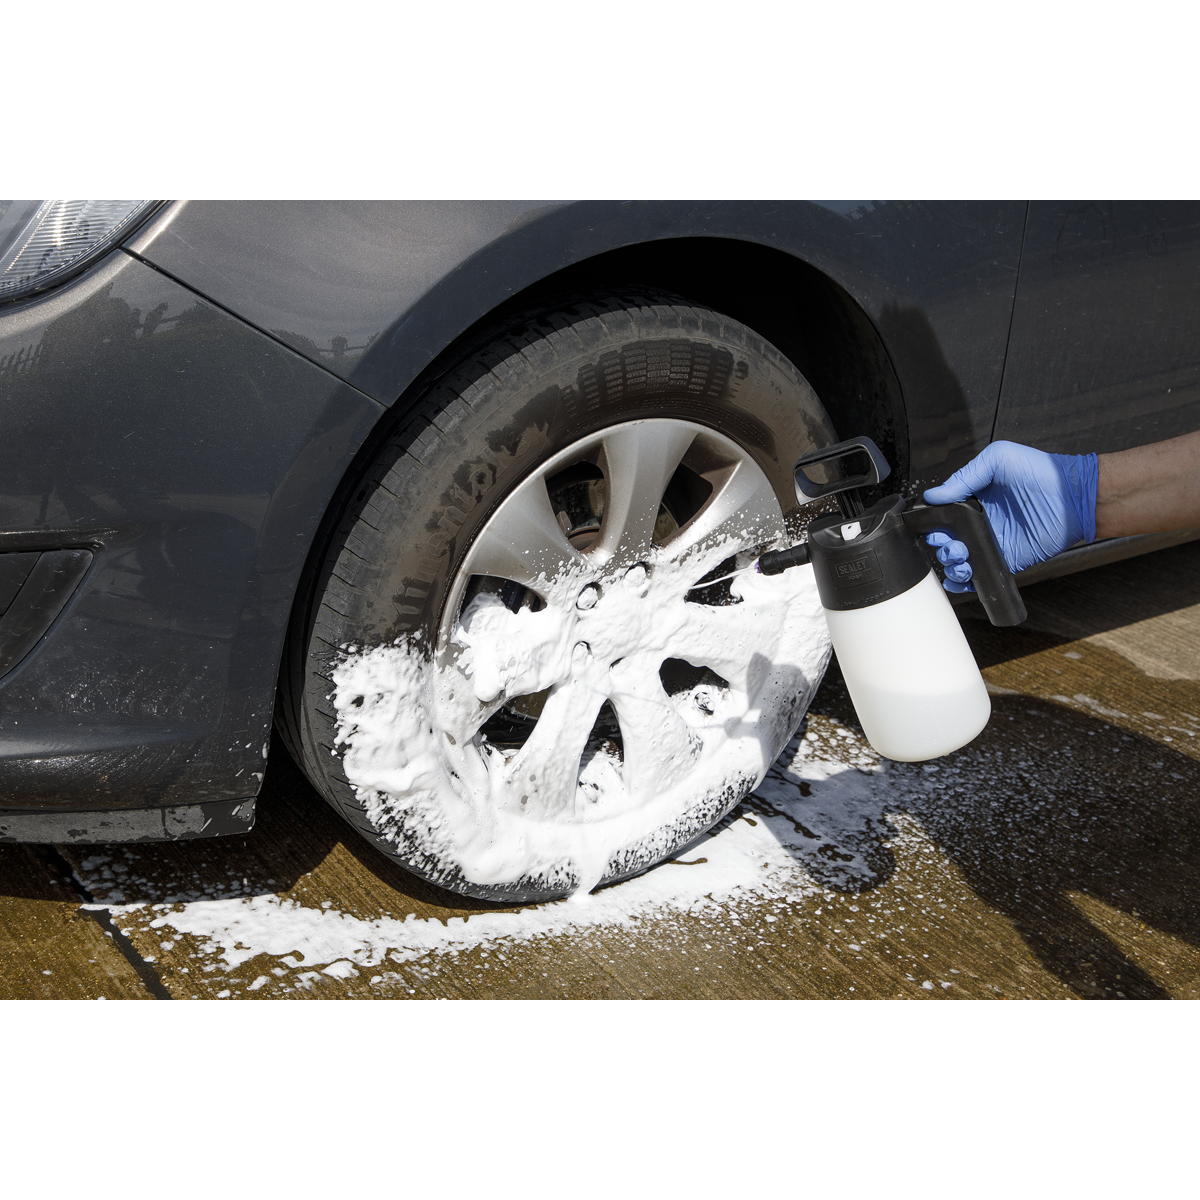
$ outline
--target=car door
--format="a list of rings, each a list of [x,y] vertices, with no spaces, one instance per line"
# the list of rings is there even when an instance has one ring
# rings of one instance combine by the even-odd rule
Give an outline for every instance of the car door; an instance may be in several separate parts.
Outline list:
[[[1011,331],[994,436],[1027,443],[1052,452],[1108,452],[1171,437],[1200,427],[1200,203],[1171,201],[1071,202],[1033,201],[1029,208]]]

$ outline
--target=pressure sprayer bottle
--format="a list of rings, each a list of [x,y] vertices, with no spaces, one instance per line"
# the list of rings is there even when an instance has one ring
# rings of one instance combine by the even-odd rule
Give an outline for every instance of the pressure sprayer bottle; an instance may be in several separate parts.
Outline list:
[[[809,526],[807,543],[762,556],[757,568],[768,575],[808,562],[812,563],[832,642],[853,704],[869,742],[881,755],[900,761],[921,761],[945,755],[973,740],[986,725],[992,709],[986,687],[946,594],[932,568],[923,535],[942,530],[968,546],[973,584],[991,622],[998,626],[1018,625],[1026,619],[1026,610],[983,510],[975,499],[939,506],[907,505],[901,496],[888,496],[864,510],[859,489],[881,482],[891,469],[874,443],[864,436],[800,457],[795,468],[797,495],[802,503],[837,494],[840,513],[819,517]],[[803,468],[865,455],[870,463],[865,471],[823,484],[812,481]]]

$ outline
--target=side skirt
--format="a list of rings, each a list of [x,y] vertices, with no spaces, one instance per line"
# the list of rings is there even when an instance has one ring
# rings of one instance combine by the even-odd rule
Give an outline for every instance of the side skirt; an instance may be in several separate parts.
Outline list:
[[[125,810],[96,810],[80,812],[17,811],[0,809],[0,843],[103,844],[113,842],[171,841],[246,833],[254,826],[255,798],[158,808]]]
[[[1200,539],[1200,526],[1188,529],[1108,539],[1090,544],[1072,547],[1049,560],[1014,575],[1018,586],[1022,587],[1082,570],[1107,564]],[[975,592],[949,594],[952,604],[966,603],[977,599]]]

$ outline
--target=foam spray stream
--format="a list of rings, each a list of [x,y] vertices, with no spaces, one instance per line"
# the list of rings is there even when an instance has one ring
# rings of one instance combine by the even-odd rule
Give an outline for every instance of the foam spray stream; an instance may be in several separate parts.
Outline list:
[[[758,570],[758,564],[759,560],[756,559],[748,565],[733,572],[710,580],[703,580],[694,585],[691,590],[701,590],[732,579],[748,572]]]

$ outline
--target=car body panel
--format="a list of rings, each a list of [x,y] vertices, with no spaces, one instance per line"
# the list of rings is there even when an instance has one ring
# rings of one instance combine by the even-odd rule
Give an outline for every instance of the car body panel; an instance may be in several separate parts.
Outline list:
[[[376,379],[376,372],[364,367],[364,353],[397,316],[411,311],[423,294],[463,262],[544,205],[534,202],[183,202],[178,201],[124,242],[127,249],[389,405],[402,389]]]
[[[719,239],[772,248],[819,270],[847,291],[879,330],[900,380],[916,451],[912,469],[930,481],[976,454],[990,437],[999,390],[1026,208],[1025,202],[551,202],[360,202],[191,202],[173,205],[126,243],[133,252],[336,373],[382,403],[391,405],[452,341],[510,297],[561,271],[621,248],[673,239]]]
[[[119,808],[226,800],[255,795],[269,735],[278,660],[298,578],[330,497],[383,408],[361,393],[120,250],[65,287],[3,314],[0,333],[0,405],[6,433],[0,445],[0,552],[87,546],[95,556],[86,574],[40,644],[0,680],[0,807]]]
[[[1032,202],[995,436],[1065,453],[1109,452],[1188,433],[1200,424],[1200,202],[1058,202]]]

